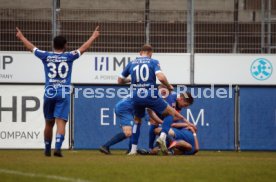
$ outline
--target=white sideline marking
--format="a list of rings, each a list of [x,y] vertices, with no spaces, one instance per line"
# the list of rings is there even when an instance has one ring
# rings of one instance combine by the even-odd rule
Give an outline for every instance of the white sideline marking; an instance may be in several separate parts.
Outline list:
[[[52,179],[61,181],[76,182],[90,182],[85,180],[79,179],[71,178],[59,176],[51,175],[47,175],[35,173],[30,173],[18,171],[12,170],[0,169],[0,173],[10,174],[13,175],[24,176],[36,178],[41,178]]]

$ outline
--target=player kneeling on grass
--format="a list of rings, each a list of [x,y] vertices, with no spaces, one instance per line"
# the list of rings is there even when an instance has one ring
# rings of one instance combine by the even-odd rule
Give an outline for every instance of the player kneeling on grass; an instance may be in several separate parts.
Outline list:
[[[44,103],[43,108],[45,120],[46,120],[44,133],[45,147],[45,156],[51,156],[51,147],[53,128],[55,122],[57,126],[55,147],[54,156],[62,157],[61,148],[62,144],[64,140],[66,123],[68,119],[70,102],[70,91],[71,77],[73,62],[75,60],[88,49],[99,35],[98,26],[89,39],[77,50],[70,52],[65,52],[67,40],[62,36],[56,36],[53,41],[54,45],[54,52],[42,51],[38,49],[29,41],[25,37],[22,33],[18,27],[16,35],[18,39],[22,41],[26,48],[35,54],[35,56],[42,60],[44,66],[45,74],[45,86]]]

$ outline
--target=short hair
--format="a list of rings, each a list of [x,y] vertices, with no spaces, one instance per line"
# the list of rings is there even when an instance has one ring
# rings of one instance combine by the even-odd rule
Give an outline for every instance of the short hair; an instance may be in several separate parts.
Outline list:
[[[186,93],[181,93],[180,96],[181,97],[183,98],[185,102],[189,103],[189,105],[192,105],[194,101],[192,94],[189,92],[184,92]]]
[[[143,45],[140,51],[145,52],[152,52],[153,50],[152,46],[150,44],[147,44]]]
[[[66,38],[63,36],[59,35],[55,37],[53,41],[54,43],[54,49],[60,50],[65,48],[65,45],[67,42]]]

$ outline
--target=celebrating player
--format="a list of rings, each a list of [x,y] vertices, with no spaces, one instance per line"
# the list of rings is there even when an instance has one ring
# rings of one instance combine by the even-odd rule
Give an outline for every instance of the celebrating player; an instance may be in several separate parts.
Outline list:
[[[119,120],[120,125],[122,128],[123,132],[121,132],[117,134],[113,137],[110,140],[100,147],[100,152],[107,154],[111,154],[110,149],[111,146],[116,144],[128,138],[132,135],[132,128],[134,123],[133,112],[133,107],[131,98],[126,98],[121,100],[116,104],[115,109],[116,119]]]
[[[162,72],[158,61],[151,58],[153,51],[151,45],[144,45],[141,49],[140,53],[140,57],[138,57],[134,60],[129,63],[123,71],[121,75],[118,79],[118,83],[121,84],[125,83],[124,79],[131,75],[131,84],[133,100],[135,120],[137,123],[141,123],[141,119],[145,114],[145,108],[149,108],[156,112],[156,113],[164,116],[164,121],[162,125],[162,130],[160,136],[157,141],[161,147],[161,150],[165,152],[167,151],[166,141],[166,137],[173,121],[174,116],[178,113],[161,98],[159,97],[156,82],[156,78],[170,90],[173,90],[173,88],[169,83],[166,77]]]
[[[177,112],[180,112],[182,108],[185,108],[193,104],[193,99],[192,95],[188,92],[179,94],[177,94],[174,92],[173,92],[168,95],[168,96],[164,98],[168,103],[171,106],[176,109]],[[159,122],[160,124],[160,119],[156,119],[156,117],[154,118],[150,118],[151,126],[150,124],[149,135],[149,148],[150,150],[153,149],[153,145],[155,140],[155,135],[154,131],[156,127],[157,129]],[[185,117],[181,118],[176,118],[178,117],[174,118],[174,123],[171,125],[173,125],[176,123],[183,123],[188,126],[193,128],[195,131],[196,129],[195,125],[194,125],[188,121],[187,120]]]
[[[162,98],[172,107],[178,112],[180,112],[182,108],[185,108],[193,104],[193,99],[192,95],[188,92],[178,94],[174,92],[169,92],[165,86],[161,84],[158,87],[159,92]],[[157,116],[155,112],[150,109],[147,109],[148,112],[150,116],[150,123],[151,123],[149,131],[149,146],[150,152],[152,148],[153,149],[155,138],[156,136],[154,132],[154,129],[158,127],[163,122],[161,118],[163,117],[161,116]],[[135,124],[136,132],[133,132],[133,134],[131,138],[131,153],[141,152],[141,150],[137,150],[137,146],[140,132],[140,124]],[[186,119],[183,115],[181,118],[174,117],[174,122],[181,122],[185,121],[186,124],[190,126],[196,129],[196,128],[193,124],[186,120]]]
[[[70,99],[70,95],[68,94],[63,94],[64,92],[68,93],[70,89],[73,61],[80,57],[92,44],[96,39],[99,35],[99,26],[97,26],[95,30],[88,40],[78,49],[74,51],[70,52],[65,52],[67,41],[63,36],[56,36],[53,41],[54,52],[49,52],[40,50],[34,46],[31,42],[27,40],[19,28],[16,28],[17,32],[16,35],[18,39],[22,41],[24,45],[29,51],[33,52],[35,56],[42,60],[44,66],[45,74],[45,86],[44,103],[43,108],[45,120],[46,120],[44,134],[45,148],[44,152],[45,156],[51,156],[51,147],[53,128],[55,122],[57,126],[55,147],[54,156],[62,157],[61,148],[62,144],[64,140],[66,123],[68,119]]]
[[[196,132],[194,128],[182,122],[183,123],[174,123],[173,122],[172,127],[169,131],[169,135],[173,137],[174,141],[169,144],[171,145],[167,148],[169,148],[173,155],[192,155],[196,154],[199,150],[199,145]],[[160,147],[156,147],[151,150],[150,154],[153,155],[157,155]],[[155,131],[156,134],[160,134],[161,128],[156,128]]]
[[[132,136],[133,132],[135,132],[133,127],[135,122],[134,119],[134,115],[133,102],[131,98],[129,97],[126,98],[121,100],[116,104],[115,109],[116,118],[120,124],[120,125],[122,128],[123,132],[121,132],[113,136],[110,140],[100,147],[99,151],[105,154],[111,154],[110,149],[110,147]],[[155,116],[150,116],[153,117]]]

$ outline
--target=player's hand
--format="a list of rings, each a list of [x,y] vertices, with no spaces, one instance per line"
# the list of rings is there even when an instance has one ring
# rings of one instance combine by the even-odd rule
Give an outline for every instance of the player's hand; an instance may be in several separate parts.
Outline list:
[[[92,36],[94,40],[98,37],[99,37],[100,33],[99,32],[99,26],[97,26],[92,35]]]
[[[195,132],[197,132],[197,128],[194,124],[190,123],[189,122],[189,127],[193,128]]]
[[[20,29],[17,27],[16,26],[17,34],[16,32],[16,37],[19,39],[23,38],[24,36]]]
[[[186,128],[192,132],[192,133],[196,133],[196,130],[195,132],[194,128],[189,126],[189,127]]]

